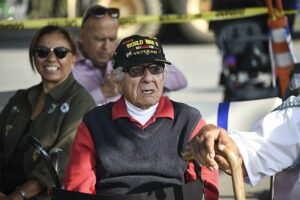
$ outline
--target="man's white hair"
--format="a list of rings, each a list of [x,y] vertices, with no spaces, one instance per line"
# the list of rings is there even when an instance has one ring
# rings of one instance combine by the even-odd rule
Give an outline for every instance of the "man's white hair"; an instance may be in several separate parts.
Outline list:
[[[123,68],[124,67],[120,66],[118,67],[115,69],[114,69],[116,77],[115,75],[114,79],[115,81],[119,81],[123,80],[125,72],[123,72]]]

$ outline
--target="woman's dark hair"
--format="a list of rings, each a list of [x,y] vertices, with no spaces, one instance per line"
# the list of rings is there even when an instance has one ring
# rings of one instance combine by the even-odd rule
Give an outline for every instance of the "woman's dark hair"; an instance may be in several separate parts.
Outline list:
[[[59,33],[63,35],[69,43],[71,47],[71,52],[74,54],[76,54],[77,48],[76,50],[76,45],[73,39],[69,33],[65,28],[57,26],[49,25],[40,29],[34,36],[31,41],[30,47],[29,50],[29,57],[31,66],[33,71],[35,71],[35,67],[34,60],[35,49],[41,37],[42,37],[45,35],[55,33]]]

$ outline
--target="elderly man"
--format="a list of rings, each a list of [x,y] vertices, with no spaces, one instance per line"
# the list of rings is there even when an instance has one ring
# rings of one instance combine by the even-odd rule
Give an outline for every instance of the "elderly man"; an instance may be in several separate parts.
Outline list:
[[[242,166],[246,183],[250,183],[253,187],[265,176],[270,176],[275,175],[274,186],[274,191],[273,200],[284,200],[282,199],[292,200],[300,199],[300,183],[299,179],[300,171],[300,123],[299,119],[300,113],[300,96],[291,96],[281,105],[272,112],[267,115],[254,126],[251,132],[232,131],[228,134],[225,130],[212,125],[208,125],[204,126],[196,137],[188,144],[194,157],[200,163],[213,170],[219,167],[229,174],[231,174],[228,164],[223,157],[221,152],[226,147],[232,147],[240,157],[240,161]],[[217,145],[218,153],[215,152],[214,148],[215,142]]]
[[[116,80],[123,95],[118,101],[97,107],[85,115],[83,122],[79,127],[71,151],[70,161],[64,179],[64,185],[67,190],[96,194],[116,194],[149,193],[161,189],[197,183],[201,179],[200,184],[196,189],[201,194],[201,184],[205,189],[206,199],[218,199],[219,194],[217,189],[218,171],[211,172],[205,168],[201,168],[201,174],[194,172],[198,168],[191,162],[183,161],[180,156],[180,151],[186,147],[188,142],[201,128],[206,123],[198,110],[182,103],[175,102],[162,95],[164,82],[167,75],[167,68],[164,64],[170,64],[165,58],[161,44],[156,38],[134,35],[122,40],[116,50],[113,57],[113,66]]]
[[[73,70],[74,77],[94,98],[97,104],[103,104],[114,101],[120,98],[119,92],[116,87],[113,81],[113,75],[111,74],[112,68],[111,59],[115,49],[119,24],[118,20],[120,15],[119,13],[119,9],[115,8],[108,8],[98,5],[94,5],[89,8],[84,15],[80,32],[80,36],[78,44],[80,52],[76,63]],[[181,71],[172,64],[169,68],[169,75],[165,82],[164,89],[166,91],[176,91],[187,87],[187,79]]]

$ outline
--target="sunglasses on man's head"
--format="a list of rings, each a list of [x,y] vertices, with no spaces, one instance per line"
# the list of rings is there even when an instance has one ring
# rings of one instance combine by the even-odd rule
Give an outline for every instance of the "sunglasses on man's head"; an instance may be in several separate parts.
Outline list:
[[[50,52],[50,51],[54,52],[55,56],[60,59],[63,59],[71,50],[64,47],[48,48],[49,47],[40,46],[35,48],[35,52],[39,58],[47,58],[49,56]]]
[[[142,66],[140,65],[132,66],[123,68],[123,72],[127,72],[131,77],[135,77],[142,76],[144,73],[146,68],[148,68],[148,69],[152,75],[154,75],[162,73],[164,70],[165,65],[162,63],[150,63],[152,64]]]
[[[85,15],[84,15],[83,19],[82,24],[91,16],[92,16],[96,18],[101,18],[105,16],[105,14],[107,14],[111,17],[115,19],[118,19],[120,17],[120,13],[118,8],[111,8],[99,7],[95,7],[90,9],[89,9]]]

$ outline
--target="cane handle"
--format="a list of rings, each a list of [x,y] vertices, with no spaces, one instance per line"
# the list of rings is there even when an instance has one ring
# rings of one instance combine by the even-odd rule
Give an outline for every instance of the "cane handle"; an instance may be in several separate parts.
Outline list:
[[[245,200],[245,190],[243,181],[242,168],[241,164],[240,164],[238,155],[233,150],[233,149],[229,147],[225,147],[222,151],[223,154],[230,167],[231,173],[232,171],[232,181],[233,189],[235,197],[235,200]],[[188,148],[182,152],[181,153],[182,158],[185,160],[190,160],[194,159],[191,149]]]

